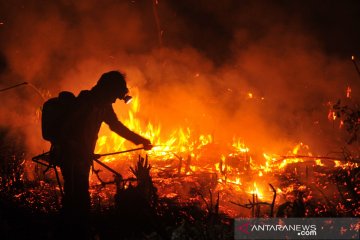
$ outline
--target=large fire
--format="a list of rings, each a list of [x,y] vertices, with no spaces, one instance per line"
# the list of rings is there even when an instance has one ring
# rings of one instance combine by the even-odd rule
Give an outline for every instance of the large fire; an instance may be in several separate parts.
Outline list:
[[[151,163],[154,182],[158,185],[160,195],[170,197],[177,196],[187,198],[191,193],[191,189],[201,189],[201,185],[205,185],[215,192],[221,192],[224,210],[229,214],[234,216],[238,214],[228,203],[236,200],[246,202],[272,202],[275,193],[279,196],[276,200],[277,205],[289,199],[289,194],[306,189],[305,183],[313,183],[314,168],[326,166],[345,168],[352,164],[352,166],[358,166],[358,163],[345,163],[337,159],[316,157],[312,154],[308,145],[300,142],[289,148],[287,152],[281,154],[265,152],[259,155],[254,156],[248,146],[238,137],[234,137],[232,141],[225,144],[215,142],[213,134],[206,133],[195,135],[189,127],[183,126],[176,129],[168,136],[162,135],[161,125],[149,122],[145,124],[137,116],[141,106],[139,96],[135,96],[128,111],[126,119],[121,119],[130,129],[150,139],[154,146],[152,150],[146,152],[142,150],[134,152],[104,157],[101,161],[111,165],[125,176],[129,176],[129,165],[134,164],[133,159],[137,159],[137,155],[148,155]],[[123,138],[110,131],[104,124],[100,131],[96,149],[96,153],[100,154],[112,152],[125,151],[134,147]],[[304,183],[294,184],[283,184],[278,178],[288,174],[304,179]],[[196,181],[205,181],[198,186]],[[91,181],[96,182],[96,178],[92,177]],[[311,196],[307,196],[307,200],[311,199]],[[273,184],[276,190],[272,189]]]

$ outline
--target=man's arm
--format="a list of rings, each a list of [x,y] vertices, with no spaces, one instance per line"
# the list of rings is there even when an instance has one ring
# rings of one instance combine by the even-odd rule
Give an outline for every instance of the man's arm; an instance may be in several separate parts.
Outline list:
[[[145,148],[149,148],[149,146],[151,150],[151,144],[150,140],[147,139],[132,131],[119,121],[112,107],[110,105],[109,107],[105,109],[105,117],[104,121],[109,125],[110,129],[119,135],[132,142],[137,145],[142,144],[143,144]]]

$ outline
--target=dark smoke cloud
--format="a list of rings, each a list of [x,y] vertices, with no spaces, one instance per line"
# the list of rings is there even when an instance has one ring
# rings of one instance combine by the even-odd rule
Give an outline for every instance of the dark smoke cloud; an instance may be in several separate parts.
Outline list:
[[[351,54],[359,54],[359,34],[354,24],[359,18],[360,4],[356,1],[337,2],[333,1],[239,1],[232,0],[218,1],[158,1],[154,8],[155,1],[119,1],[115,0],[99,1],[33,1],[18,0],[0,2],[0,21],[1,73],[0,87],[4,87],[24,81],[31,82],[44,92],[48,91],[53,95],[62,90],[70,90],[75,92],[92,87],[103,72],[116,69],[126,72],[130,86],[139,91],[141,103],[140,117],[143,122],[150,121],[162,124],[165,133],[179,126],[189,126],[198,132],[214,134],[215,139],[227,141],[234,136],[240,137],[251,146],[261,149],[272,148],[276,150],[300,141],[308,142],[319,147],[333,140],[339,144],[327,119],[327,102],[343,97],[347,86],[352,86],[355,98],[359,90],[356,73],[350,60]],[[24,129],[33,151],[39,151],[43,145],[36,118],[36,112],[42,101],[32,89],[16,89],[0,96],[3,106],[1,110],[1,125]],[[253,93],[253,98],[249,98],[249,92]]]

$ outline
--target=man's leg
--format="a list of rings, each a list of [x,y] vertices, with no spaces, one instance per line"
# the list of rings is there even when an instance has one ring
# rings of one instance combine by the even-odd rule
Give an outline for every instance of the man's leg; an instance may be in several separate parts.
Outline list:
[[[85,160],[72,158],[73,159],[68,158],[67,160],[72,160],[62,165],[61,169],[64,181],[64,189],[63,210],[65,225],[66,230],[72,233],[78,233],[77,237],[86,239],[89,234],[89,213],[90,207],[89,184],[89,176],[90,166],[87,164],[83,164],[86,162]]]

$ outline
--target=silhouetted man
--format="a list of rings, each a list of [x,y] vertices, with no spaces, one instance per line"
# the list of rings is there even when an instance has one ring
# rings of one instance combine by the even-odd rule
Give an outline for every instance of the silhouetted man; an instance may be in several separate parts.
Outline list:
[[[117,71],[110,71],[102,75],[95,86],[90,90],[85,90],[80,92],[76,99],[74,108],[65,125],[60,144],[61,161],[60,166],[64,181],[64,189],[63,208],[65,216],[71,217],[74,222],[86,219],[90,208],[89,181],[89,174],[93,159],[94,154],[94,150],[97,140],[100,127],[103,122],[107,123],[112,131],[137,145],[142,144],[146,150],[152,149],[151,142],[147,139],[131,131],[119,121],[111,105],[118,99],[125,100],[129,98],[127,94],[129,91],[126,85],[125,76],[121,73]]]

